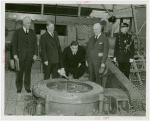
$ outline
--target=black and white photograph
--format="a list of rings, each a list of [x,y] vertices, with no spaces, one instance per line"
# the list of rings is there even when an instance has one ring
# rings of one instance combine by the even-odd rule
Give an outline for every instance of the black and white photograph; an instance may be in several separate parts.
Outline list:
[[[148,2],[136,2],[130,1],[118,2],[114,1],[109,2],[93,1],[23,1],[3,1],[1,4],[2,11],[1,20],[1,41],[3,46],[1,46],[1,71],[1,76],[3,74],[1,94],[1,115],[4,120],[6,116],[10,120],[21,116],[25,116],[19,120],[23,120],[26,117],[38,117],[42,120],[46,117],[59,117],[60,121],[64,117],[69,116],[80,119],[81,116],[86,119],[103,120],[109,120],[117,118],[123,119],[127,119],[149,120],[149,83],[147,79],[146,67],[146,47],[149,35],[148,28]]]

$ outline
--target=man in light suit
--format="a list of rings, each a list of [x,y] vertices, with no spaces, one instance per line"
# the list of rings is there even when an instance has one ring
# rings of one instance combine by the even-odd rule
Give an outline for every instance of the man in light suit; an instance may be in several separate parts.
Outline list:
[[[25,70],[25,72],[24,85],[27,92],[31,94],[30,85],[31,69],[33,60],[35,61],[37,58],[37,39],[36,34],[34,30],[30,29],[31,25],[31,18],[29,17],[24,17],[23,20],[23,27],[19,29],[16,30],[12,41],[12,53],[14,58],[19,64],[19,70],[17,74],[16,85],[17,89],[17,93],[21,93],[21,92],[23,85],[23,74]]]
[[[54,31],[54,24],[49,21],[48,21],[46,26],[47,30],[41,37],[40,43],[41,45],[41,52],[42,58],[44,65],[44,80],[49,79],[50,77],[50,73],[52,73],[52,78],[59,78],[58,70],[61,69],[61,73],[65,73],[64,68],[62,68],[62,64],[61,49],[59,40],[58,35],[56,31]]]
[[[95,23],[97,24],[94,24],[93,29],[95,35],[91,37],[90,38],[88,43],[87,52],[87,56],[86,54],[87,60],[86,65],[88,66],[89,72],[89,77],[90,81],[96,82],[97,83],[101,85],[102,85],[102,79],[100,78],[99,69],[101,68],[105,68],[105,63],[108,55],[109,47],[109,43],[107,38],[101,31],[101,25],[99,23]]]

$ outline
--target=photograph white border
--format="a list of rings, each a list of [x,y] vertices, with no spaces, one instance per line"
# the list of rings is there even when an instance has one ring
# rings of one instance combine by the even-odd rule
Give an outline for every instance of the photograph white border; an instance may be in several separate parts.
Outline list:
[[[1,119],[4,120],[97,120],[96,117],[100,117],[99,121],[104,119],[102,118],[106,116],[5,116],[4,113],[4,89],[5,85],[4,85],[5,63],[1,63]],[[49,1],[31,0],[33,1],[25,0],[20,0],[22,1],[14,0],[15,1],[11,0],[7,1],[1,1],[1,33],[0,31],[1,37],[1,59],[6,57],[3,56],[3,51],[5,48],[5,27],[5,3],[33,3],[48,4],[59,4],[76,4],[77,1]],[[110,3],[117,4],[145,4],[147,5],[146,10],[147,13],[146,14],[147,18],[146,23],[146,30],[147,28],[146,38],[147,42],[146,47],[146,59],[147,63],[146,68],[147,66],[146,72],[148,72],[149,63],[147,62],[150,62],[149,57],[148,46],[149,48],[149,13],[149,1],[132,1],[128,0],[124,1],[116,0],[118,1],[106,1],[108,0],[103,1],[99,0],[100,1],[94,1],[90,0],[90,2],[86,3],[87,4],[112,4]],[[149,78],[150,80],[149,75],[148,73],[146,75],[146,112],[146,116],[109,116],[109,119],[107,120],[149,120]],[[81,2],[81,4],[85,4],[83,1],[84,0],[80,0]]]

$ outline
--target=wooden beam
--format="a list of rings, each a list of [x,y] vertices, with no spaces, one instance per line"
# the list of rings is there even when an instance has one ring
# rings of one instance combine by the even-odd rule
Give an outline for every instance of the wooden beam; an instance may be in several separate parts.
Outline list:
[[[78,17],[82,16],[81,15],[81,4],[78,4]]]
[[[126,89],[127,89],[129,96],[130,99],[135,109],[136,108],[137,110],[137,107],[141,107],[143,102],[144,103],[146,103],[142,101],[145,100],[146,96],[144,92],[144,90],[140,90],[130,82],[126,76],[108,59],[110,58],[108,58],[106,62],[106,65],[110,70],[117,78],[119,82],[121,82]]]
[[[115,16],[117,18],[122,18],[129,17],[127,18],[132,17],[132,9],[130,7],[129,9],[119,10],[120,9],[113,11],[115,12],[111,12],[111,15]]]
[[[55,27],[57,23],[56,21],[58,20],[56,20],[57,18],[57,5],[56,3],[55,10]]]
[[[103,8],[106,9],[106,10],[111,17],[112,15],[105,6],[106,5],[102,4]]]
[[[134,22],[136,33],[138,33],[137,24],[137,22],[135,10],[135,6],[132,5],[132,10],[133,14]]]
[[[142,29],[146,24],[146,20],[142,25],[138,32],[138,35],[141,31]]]
[[[141,80],[141,78],[139,72],[136,72],[136,75],[141,86],[143,84]],[[134,60],[133,62],[133,66],[135,70],[139,70]]]
[[[140,32],[138,32],[137,23],[136,14],[135,10],[135,6],[132,5],[132,10],[134,22],[135,28],[136,33],[135,34],[137,38],[138,42],[138,47],[140,47],[140,40],[137,34]],[[141,48],[138,48],[138,52],[139,50]]]
[[[55,22],[55,16],[51,15],[52,16],[48,15],[45,15],[31,14],[13,13],[9,12],[5,12],[5,19],[8,20],[14,20],[18,21],[21,20],[22,22],[22,18],[25,16],[30,16],[31,18],[34,22],[34,23],[43,22],[43,23],[49,20],[53,22]],[[90,24],[91,25],[100,21],[100,18],[83,18],[75,17],[71,17],[57,16],[57,23],[62,23],[64,25],[78,23]],[[15,18],[12,16],[16,16]]]
[[[44,11],[44,4],[42,4],[41,9],[41,15],[43,15]]]
[[[145,71],[146,71],[146,61],[143,56],[141,57],[142,61]]]

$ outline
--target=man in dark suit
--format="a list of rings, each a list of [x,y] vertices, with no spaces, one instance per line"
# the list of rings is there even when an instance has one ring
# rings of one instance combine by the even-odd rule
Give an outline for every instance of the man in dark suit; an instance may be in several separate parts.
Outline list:
[[[76,41],[72,41],[70,46],[66,47],[63,52],[63,65],[65,69],[66,75],[66,76],[70,75],[68,74],[71,73],[73,74],[73,78],[75,79],[79,79],[79,77],[80,77],[85,73],[87,66],[86,68],[85,61],[85,57],[86,53],[84,48],[82,46],[78,45],[78,42]]]
[[[107,37],[102,33],[101,32],[101,25],[99,23],[95,23],[97,24],[94,24],[93,29],[95,35],[91,37],[90,38],[88,43],[87,52],[87,61],[86,63],[88,67],[89,71],[89,76],[90,81],[96,82],[97,83],[101,85],[102,85],[102,78],[100,78],[99,69],[101,68],[105,68],[105,63],[108,56],[109,47],[109,43]]]
[[[37,39],[36,34],[34,30],[30,29],[31,25],[31,18],[29,17],[24,17],[23,20],[23,27],[19,29],[16,30],[12,41],[12,53],[14,58],[19,64],[19,70],[17,74],[16,85],[17,89],[17,93],[21,93],[21,92],[23,85],[23,74],[25,70],[24,86],[27,92],[29,93],[31,92],[30,88],[30,84],[31,70],[33,60],[35,61],[37,58]]]
[[[52,78],[59,78],[58,70],[61,68],[61,72],[64,73],[65,73],[64,68],[62,68],[61,50],[60,44],[57,32],[54,31],[54,24],[48,21],[46,27],[47,27],[47,31],[41,36],[40,44],[41,42],[41,51],[42,59],[44,63],[44,78],[45,80],[50,78],[50,73],[52,73]]]
[[[128,34],[128,31],[129,27],[127,23],[123,23],[121,26],[121,33],[116,39],[115,47],[114,52],[114,62],[118,62],[120,71],[129,79],[130,68],[132,61],[133,63],[134,51],[134,40],[132,35]]]

